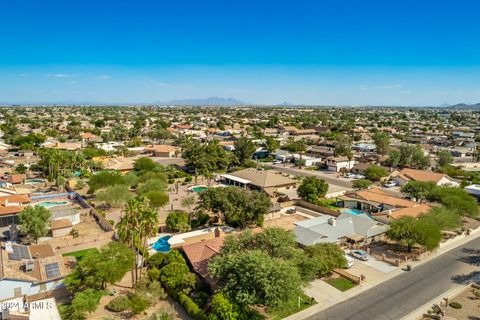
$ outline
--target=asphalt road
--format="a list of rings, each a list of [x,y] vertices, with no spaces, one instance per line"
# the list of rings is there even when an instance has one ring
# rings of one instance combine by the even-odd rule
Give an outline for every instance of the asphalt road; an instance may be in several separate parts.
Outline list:
[[[480,238],[477,238],[457,248],[451,250],[429,261],[401,274],[354,297],[311,316],[305,319],[332,320],[341,320],[345,319],[360,320],[390,319],[397,320],[409,314],[453,287],[457,284],[470,280],[473,271],[477,282],[480,278]]]
[[[337,174],[333,173],[326,173],[321,171],[317,171],[299,170],[298,168],[286,167],[282,165],[271,165],[276,170],[285,173],[293,175],[310,176],[315,176],[319,177],[323,179],[328,183],[334,185],[347,188],[352,188],[352,181],[342,178],[336,178]]]

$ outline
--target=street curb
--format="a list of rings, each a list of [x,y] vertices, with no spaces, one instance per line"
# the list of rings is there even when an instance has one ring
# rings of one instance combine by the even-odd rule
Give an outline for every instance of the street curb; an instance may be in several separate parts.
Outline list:
[[[365,282],[364,287],[357,287],[345,292],[345,296],[344,296],[333,304],[327,305],[320,305],[318,304],[284,318],[284,320],[301,320],[316,314],[331,307],[354,297],[384,282],[389,281],[404,272],[400,267],[398,269],[389,273],[388,276],[380,281]],[[434,252],[420,261],[413,262],[409,263],[413,266],[419,266],[445,253],[477,238],[480,237],[480,228],[477,228],[470,233],[470,235],[463,238],[454,239],[453,242],[439,248]]]

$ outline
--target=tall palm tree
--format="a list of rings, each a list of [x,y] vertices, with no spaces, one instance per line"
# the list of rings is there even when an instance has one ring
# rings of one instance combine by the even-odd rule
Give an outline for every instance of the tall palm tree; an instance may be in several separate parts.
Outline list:
[[[146,208],[140,212],[140,222],[139,224],[142,241],[143,247],[147,249],[147,241],[149,237],[156,235],[157,229],[158,224],[159,220],[157,211],[152,208]],[[142,272],[143,268],[140,271],[140,281],[142,277]]]
[[[135,261],[132,270],[132,285],[137,281],[139,276],[138,269],[139,251],[138,253],[137,244],[142,244],[143,240],[146,245],[146,237],[152,233],[153,228],[158,222],[158,216],[156,222],[155,221],[152,213],[148,212],[150,209],[147,198],[141,197],[137,197],[129,201],[128,201],[124,210],[122,217],[117,225],[118,234],[119,238],[129,246],[134,251]],[[150,225],[143,221],[145,219],[153,223]]]

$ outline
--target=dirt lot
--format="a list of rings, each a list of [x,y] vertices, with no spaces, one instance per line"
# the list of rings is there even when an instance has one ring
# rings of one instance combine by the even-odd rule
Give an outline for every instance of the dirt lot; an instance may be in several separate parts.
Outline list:
[[[264,227],[278,227],[287,230],[291,230],[295,228],[295,227],[294,223],[297,222],[302,221],[308,219],[305,217],[300,215],[294,214],[282,214],[280,218],[273,219],[267,220],[264,223]]]
[[[444,309],[445,311],[446,318],[453,319],[457,319],[480,320],[480,298],[477,298],[473,293],[473,288],[468,288],[460,294],[455,297],[450,299],[449,302],[457,302],[462,305],[462,309],[456,309],[448,306]],[[421,319],[427,319],[426,317]]]

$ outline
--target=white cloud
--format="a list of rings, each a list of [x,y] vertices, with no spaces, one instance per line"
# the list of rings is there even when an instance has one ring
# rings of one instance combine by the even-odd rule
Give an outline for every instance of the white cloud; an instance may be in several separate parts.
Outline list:
[[[66,83],[71,84],[77,84],[77,81],[71,80],[73,81],[69,81]]]
[[[112,78],[112,76],[108,75],[102,75],[98,76],[95,78],[103,80],[107,80]]]
[[[30,76],[26,73],[22,73],[18,75],[21,77],[26,77]]]
[[[376,89],[388,89],[403,88],[403,85],[401,84],[394,84],[392,85],[383,85],[373,87]]]
[[[152,84],[152,86],[159,87],[164,87],[169,86],[167,85],[169,84],[160,82],[156,82]]]
[[[74,78],[77,76],[74,74],[70,74],[59,73],[55,74],[46,74],[47,77],[60,78]]]

